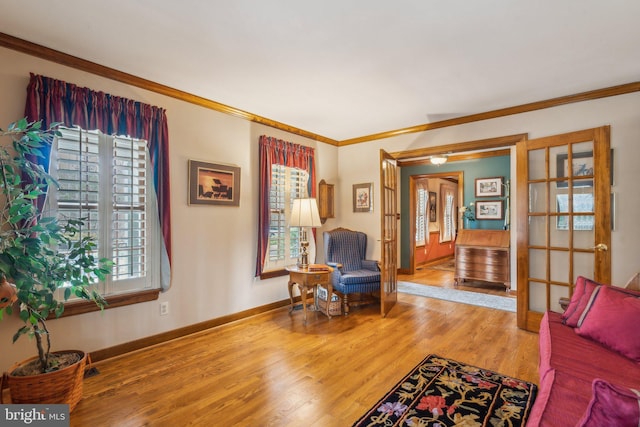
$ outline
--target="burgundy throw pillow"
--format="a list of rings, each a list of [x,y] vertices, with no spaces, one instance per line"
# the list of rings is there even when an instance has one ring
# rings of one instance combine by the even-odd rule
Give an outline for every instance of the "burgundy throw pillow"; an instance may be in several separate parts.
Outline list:
[[[591,299],[591,304],[586,307],[575,331],[579,335],[590,339],[632,360],[640,363],[640,327],[638,327],[638,319],[640,319],[640,294],[608,286],[601,286],[594,298]]]
[[[640,424],[640,391],[610,384],[604,380],[600,379],[595,379],[592,383],[592,398],[581,420],[578,422],[577,427],[601,427],[605,426],[628,427],[638,427]]]
[[[582,276],[578,276],[576,280],[575,288],[568,307],[562,316],[563,323],[571,327],[576,327],[579,319],[593,292],[600,284]]]

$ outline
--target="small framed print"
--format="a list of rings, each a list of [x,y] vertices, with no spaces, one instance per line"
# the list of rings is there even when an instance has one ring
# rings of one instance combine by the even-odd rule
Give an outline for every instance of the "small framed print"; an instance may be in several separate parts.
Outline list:
[[[568,154],[558,154],[556,158],[557,178],[568,178],[570,171],[573,178],[578,178],[582,176],[594,176],[594,166],[593,151],[586,152],[574,153],[573,152],[571,169],[569,169],[568,160]],[[573,187],[593,187],[593,180],[577,179],[573,181]],[[568,181],[557,181],[557,188],[568,188]]]
[[[503,220],[503,200],[493,200],[491,201],[475,201],[476,211],[476,219],[481,220]]]
[[[493,177],[489,178],[475,178],[475,197],[502,197],[503,193],[503,177]]]
[[[372,191],[373,187],[373,183],[366,183],[362,184],[353,184],[353,212],[368,212],[373,210],[373,195]]]
[[[189,205],[197,204],[208,205],[239,206],[240,186],[240,168],[233,166],[189,160]]]
[[[429,192],[429,221],[432,222],[436,222],[437,218],[437,193],[435,192]]]

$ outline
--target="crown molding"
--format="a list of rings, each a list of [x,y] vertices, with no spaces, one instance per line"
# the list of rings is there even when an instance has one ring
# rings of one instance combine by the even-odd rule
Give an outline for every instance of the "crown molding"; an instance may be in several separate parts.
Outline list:
[[[338,141],[279,122],[250,113],[224,104],[142,78],[77,57],[18,38],[0,32],[0,46],[4,47],[76,69],[150,91],[210,109],[294,134],[332,145],[339,146]]]
[[[393,137],[406,134],[421,132],[528,112],[573,103],[626,94],[640,91],[640,82],[634,82],[526,104],[489,111],[385,132],[339,141],[260,116],[202,97],[151,81],[40,45],[0,32],[0,45],[7,48],[123,83],[177,99],[253,122],[339,147]]]
[[[366,136],[340,141],[339,146],[343,146],[382,139],[411,133],[422,132],[435,129],[453,126],[496,118],[564,105],[574,103],[631,93],[640,91],[640,82],[633,82],[625,84],[555,98],[481,113],[414,126],[386,132],[378,133]]]

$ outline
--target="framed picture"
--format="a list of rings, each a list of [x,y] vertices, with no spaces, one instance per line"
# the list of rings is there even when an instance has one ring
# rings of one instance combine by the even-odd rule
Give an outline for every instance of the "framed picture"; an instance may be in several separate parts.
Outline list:
[[[503,200],[493,200],[491,201],[475,201],[476,211],[476,219],[481,220],[503,220]]]
[[[503,177],[493,177],[489,178],[475,178],[475,197],[502,197],[503,193]]]
[[[429,192],[429,222],[436,222],[437,218],[437,193],[435,192]]]
[[[189,160],[189,205],[199,204],[210,205],[239,206],[240,186],[240,167]]]
[[[373,183],[365,183],[361,184],[353,184],[353,212],[368,212],[373,210]]]
[[[573,229],[577,231],[589,231],[594,229],[594,215],[574,215],[577,213],[594,213],[594,198],[592,193],[586,193],[584,194],[573,194]],[[557,208],[557,213],[569,213],[568,198],[568,194],[559,194],[556,196]],[[565,215],[560,215],[556,217],[556,229],[561,230],[569,230],[569,216]]]
[[[586,176],[593,176],[594,172],[593,151],[588,151],[590,152],[573,153],[572,157],[571,176],[575,177]],[[565,178],[569,176],[568,158],[568,154],[559,154],[556,156],[557,170],[557,178]],[[573,187],[589,187],[593,186],[593,180],[578,180],[573,182]],[[568,188],[568,181],[557,181],[557,188]]]

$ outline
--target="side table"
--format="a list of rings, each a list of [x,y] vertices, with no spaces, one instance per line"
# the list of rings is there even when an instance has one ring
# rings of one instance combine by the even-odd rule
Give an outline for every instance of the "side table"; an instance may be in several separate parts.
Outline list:
[[[333,270],[332,268],[327,266],[325,270],[319,271],[300,268],[296,265],[285,267],[289,274],[288,290],[291,304],[290,309],[290,313],[293,311],[294,305],[292,289],[294,284],[298,286],[301,296],[301,301],[303,308],[304,315],[303,318],[305,325],[307,318],[307,294],[309,289],[313,289],[314,301],[314,310],[316,310],[317,286],[318,284],[329,285],[331,282],[331,274]],[[329,318],[329,304],[327,304],[326,314]]]

